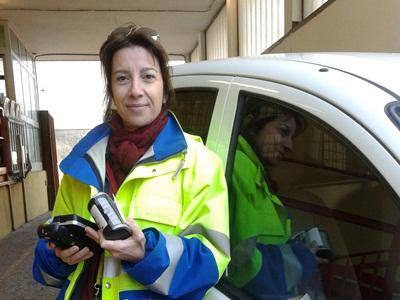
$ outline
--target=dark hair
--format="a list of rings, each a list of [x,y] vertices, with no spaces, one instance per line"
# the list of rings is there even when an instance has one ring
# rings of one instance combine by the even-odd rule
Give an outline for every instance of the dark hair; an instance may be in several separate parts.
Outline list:
[[[164,90],[163,93],[166,101],[164,106],[168,107],[174,96],[174,91],[172,85],[168,63],[168,55],[164,48],[159,41],[157,33],[150,28],[140,27],[136,25],[130,25],[123,27],[119,27],[113,30],[102,45],[100,49],[99,55],[102,67],[102,70],[105,82],[105,100],[106,107],[103,118],[106,123],[111,119],[113,113],[112,106],[112,87],[111,83],[112,61],[114,55],[119,49],[135,46],[139,46],[145,48],[158,62],[160,67],[163,83]]]
[[[264,128],[266,124],[278,118],[293,118],[296,124],[296,130],[294,134],[296,136],[300,133],[305,130],[306,126],[306,121],[296,112],[292,110],[273,103],[260,103],[260,100],[257,100],[257,102],[249,100],[247,103],[245,111],[245,116],[243,121],[241,130],[241,134],[250,145],[258,157],[261,158],[261,149],[258,149],[256,139],[256,135]]]
[[[247,101],[245,112],[245,117],[242,124],[241,134],[250,145],[256,154],[264,164],[264,171],[263,176],[267,183],[271,192],[277,193],[278,189],[277,183],[271,176],[268,162],[261,160],[262,155],[257,145],[255,138],[258,132],[264,128],[266,124],[278,118],[294,118],[296,125],[295,135],[297,135],[304,131],[307,125],[305,119],[296,112],[288,108],[272,103],[265,104],[257,100],[253,102],[251,100]]]
[[[296,112],[290,109],[272,103],[264,104],[260,104],[258,100],[258,103],[249,104],[246,110],[241,132],[246,139],[253,140],[253,138],[258,132],[264,128],[266,124],[280,117],[293,118],[296,124],[296,129],[295,136],[305,130],[306,124],[305,120]]]

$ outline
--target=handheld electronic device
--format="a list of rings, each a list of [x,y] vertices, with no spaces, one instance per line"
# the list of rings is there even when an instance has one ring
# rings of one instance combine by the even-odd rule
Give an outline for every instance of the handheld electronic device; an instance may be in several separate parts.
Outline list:
[[[122,240],[127,238],[131,236],[132,232],[130,228],[125,222],[114,200],[106,193],[100,192],[93,197],[89,202],[88,209],[95,220],[99,228],[103,229],[103,234],[106,239],[111,240]]]
[[[92,252],[97,252],[101,251],[100,246],[93,240],[85,234],[85,227],[89,226],[90,227],[97,231],[98,229],[96,224],[76,215],[62,215],[60,216],[56,216],[48,221],[47,223],[39,225],[37,231],[38,236],[51,242],[61,249],[65,249],[76,245],[81,249],[87,246]]]
[[[317,246],[317,250],[315,254],[318,257],[326,259],[331,260],[333,256],[333,252],[331,248],[328,236],[325,230],[315,227],[299,232],[292,237],[291,236],[290,242],[298,242],[302,243],[307,246],[310,246],[312,242],[315,242]]]

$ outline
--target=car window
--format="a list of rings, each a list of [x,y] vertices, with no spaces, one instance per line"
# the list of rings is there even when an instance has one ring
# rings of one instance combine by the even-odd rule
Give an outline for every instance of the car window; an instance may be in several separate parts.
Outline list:
[[[282,105],[278,100],[261,95],[240,93],[238,127],[234,138],[234,153],[231,157],[232,173],[228,179],[230,203],[231,261],[226,275],[219,283],[219,289],[234,299],[275,299],[288,298],[308,294],[311,299],[379,299],[394,298],[400,291],[399,228],[400,220],[398,198],[365,157],[354,148],[351,143],[322,121],[294,108]]]
[[[175,114],[185,132],[200,136],[205,144],[206,142],[209,128],[214,107],[217,96],[218,90],[216,89],[188,88],[180,89],[175,90],[176,97],[170,108]]]

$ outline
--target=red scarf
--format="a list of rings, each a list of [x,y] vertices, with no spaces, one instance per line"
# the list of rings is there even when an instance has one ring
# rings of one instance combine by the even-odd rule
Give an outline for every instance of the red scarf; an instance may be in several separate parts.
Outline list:
[[[113,175],[117,184],[116,190],[120,186],[134,165],[139,159],[150,147],[160,132],[167,122],[168,118],[166,113],[163,109],[154,121],[149,124],[134,131],[127,130],[124,126],[122,120],[118,114],[114,114],[110,122],[111,128],[111,134],[108,143],[108,147],[111,159],[110,163]]]

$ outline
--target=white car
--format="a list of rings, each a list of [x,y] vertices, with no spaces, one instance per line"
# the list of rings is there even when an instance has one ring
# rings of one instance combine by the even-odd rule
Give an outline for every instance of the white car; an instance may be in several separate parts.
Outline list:
[[[400,100],[400,54],[329,53],[311,53],[267,55],[249,58],[236,58],[181,65],[173,68],[173,83],[177,98],[172,108],[185,131],[201,136],[208,147],[221,156],[225,167],[228,186],[232,184],[231,179],[236,146],[250,103],[274,104],[293,111],[302,117],[305,129],[293,139],[293,148],[290,154],[269,171],[277,187],[277,194],[292,216],[292,233],[316,227],[326,234],[332,255],[330,262],[318,265],[324,299],[392,299],[400,297]],[[229,271],[207,297],[211,298],[252,299],[259,297],[230,283]],[[303,297],[317,298],[311,292]]]

